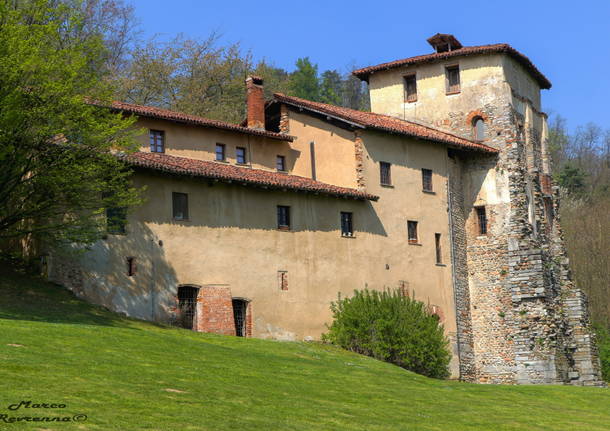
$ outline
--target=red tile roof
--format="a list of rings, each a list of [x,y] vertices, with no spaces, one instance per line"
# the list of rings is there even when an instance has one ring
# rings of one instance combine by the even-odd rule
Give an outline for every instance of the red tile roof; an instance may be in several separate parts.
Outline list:
[[[116,101],[112,103],[111,108],[124,112],[134,114],[140,116],[160,119],[214,128],[252,135],[265,137],[283,141],[293,141],[294,137],[284,134],[267,131],[248,128],[240,125],[215,120],[207,119],[206,118],[150,106],[137,105]]]
[[[312,179],[289,174],[235,166],[221,163],[175,156],[159,153],[137,152],[132,154],[121,156],[127,163],[133,166],[174,174],[232,182],[239,184],[256,186],[265,188],[306,192],[363,200],[375,200],[379,197],[354,189],[327,184]]]
[[[333,116],[355,124],[364,128],[368,128],[385,131],[437,142],[460,148],[497,154],[498,150],[480,143],[475,142],[435,129],[393,117],[385,115],[355,110],[317,102],[310,101],[291,96],[287,96],[280,93],[275,93],[274,96],[277,101],[301,108],[324,114]]]
[[[492,45],[472,46],[445,52],[422,55],[380,64],[359,69],[353,72],[354,75],[363,80],[368,80],[368,76],[374,72],[378,71],[391,69],[407,65],[417,64],[449,59],[454,57],[493,53],[505,53],[512,57],[534,76],[542,89],[547,89],[551,88],[551,83],[536,67],[529,58],[524,55],[507,44],[490,44]]]

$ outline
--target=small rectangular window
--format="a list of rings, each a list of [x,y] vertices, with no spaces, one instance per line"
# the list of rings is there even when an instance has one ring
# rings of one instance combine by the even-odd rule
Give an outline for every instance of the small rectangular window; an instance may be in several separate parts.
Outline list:
[[[425,192],[433,192],[432,175],[432,170],[428,169],[422,169],[422,190]]]
[[[413,102],[417,101],[417,90],[416,75],[412,74],[404,77],[405,97],[405,102]]]
[[[136,272],[136,266],[135,257],[128,257],[127,260],[127,275],[130,276],[134,276]]]
[[[217,143],[216,146],[216,160],[219,161],[224,161],[226,160],[225,145],[223,144]]]
[[[237,147],[236,150],[236,162],[239,164],[246,164],[246,148],[242,147]]]
[[[342,236],[349,237],[353,237],[353,214],[350,212],[342,212],[340,213],[341,219],[341,232]]]
[[[418,222],[416,221],[409,221],[407,222],[408,226],[408,242],[412,244],[418,244],[418,235],[417,228]]]
[[[288,289],[288,272],[283,270],[279,270],[281,271],[278,271],[278,283],[279,289],[283,291],[287,291]]]
[[[488,223],[486,215],[486,209],[484,206],[480,206],[475,208],[477,217],[478,231],[479,235],[486,235],[487,233],[488,227]]]
[[[106,209],[106,220],[107,232],[110,234],[126,234],[127,212],[126,208],[122,207],[114,207]]]
[[[281,155],[277,155],[276,160],[276,169],[279,171],[285,171],[286,169],[285,160],[285,156]]]
[[[278,229],[285,230],[290,230],[290,206],[277,206],[277,219]]]
[[[151,152],[164,153],[164,131],[156,130],[149,130],[150,150]]]
[[[438,264],[442,264],[442,259],[441,238],[441,234],[439,233],[435,233],[435,241],[436,259],[436,263]]]
[[[383,185],[391,185],[391,164],[387,162],[380,162],[380,183]]]
[[[172,192],[173,212],[173,218],[176,220],[188,220],[188,194],[184,193]]]
[[[446,67],[446,80],[447,86],[446,90],[447,94],[460,93],[460,76],[459,65],[454,66],[450,66]]]

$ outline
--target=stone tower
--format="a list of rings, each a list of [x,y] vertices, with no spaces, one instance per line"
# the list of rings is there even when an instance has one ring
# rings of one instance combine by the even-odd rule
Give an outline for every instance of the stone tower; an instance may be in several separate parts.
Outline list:
[[[372,111],[427,125],[492,146],[500,151],[497,156],[484,155],[463,157],[449,149],[446,160],[451,172],[447,186],[452,242],[453,278],[456,308],[461,379],[471,381],[497,383],[567,383],[581,385],[601,384],[599,360],[589,324],[585,296],[571,281],[558,215],[558,188],[552,184],[547,146],[547,115],[541,111],[540,91],[552,85],[527,57],[505,44],[464,47],[453,35],[438,34],[428,39],[434,50],[431,54],[418,56],[357,70],[354,74],[369,84]]]

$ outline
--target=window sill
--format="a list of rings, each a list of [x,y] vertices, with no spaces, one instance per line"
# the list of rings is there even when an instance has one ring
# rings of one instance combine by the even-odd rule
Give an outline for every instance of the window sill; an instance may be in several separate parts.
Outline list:
[[[435,266],[441,267],[445,267],[448,265],[441,263],[436,263]]]
[[[283,227],[278,227],[277,229],[278,231],[287,232],[291,231],[290,227],[285,227],[281,226]]]
[[[409,241],[408,243],[409,245],[418,246],[422,246],[422,243]]]
[[[446,95],[453,95],[460,94],[461,92],[461,90],[459,91],[446,92]]]
[[[343,235],[342,233],[341,238],[350,239],[354,239],[357,237],[354,235]]]
[[[282,170],[276,169],[276,172],[279,173],[288,174],[288,171],[284,170]]]
[[[423,193],[432,195],[436,195],[436,192],[431,190],[422,190]]]
[[[191,220],[187,218],[185,219],[179,219],[173,218],[171,219],[175,222],[190,222]]]
[[[227,164],[230,162],[226,159],[221,160],[215,159],[214,161],[219,163],[223,163]]]
[[[242,163],[236,162],[235,165],[238,166],[244,167],[248,167],[251,165],[248,163]]]
[[[381,188],[382,187],[389,188],[394,188],[394,185],[390,184],[386,184],[380,183]]]
[[[417,101],[417,99],[413,100],[405,100],[404,103],[416,103]]]

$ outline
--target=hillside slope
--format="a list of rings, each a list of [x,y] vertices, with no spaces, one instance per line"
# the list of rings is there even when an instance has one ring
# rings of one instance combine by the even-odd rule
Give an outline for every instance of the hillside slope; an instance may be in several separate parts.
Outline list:
[[[14,272],[3,266],[0,272],[0,421],[23,416],[87,417],[85,421],[55,422],[0,423],[0,429],[77,430],[473,430],[607,430],[610,426],[610,391],[598,388],[521,386],[517,387],[475,385],[424,378],[391,365],[316,343],[288,343],[201,334],[124,318],[78,300],[61,287]],[[66,404],[65,408],[21,408],[10,411],[7,406],[21,402]]]

